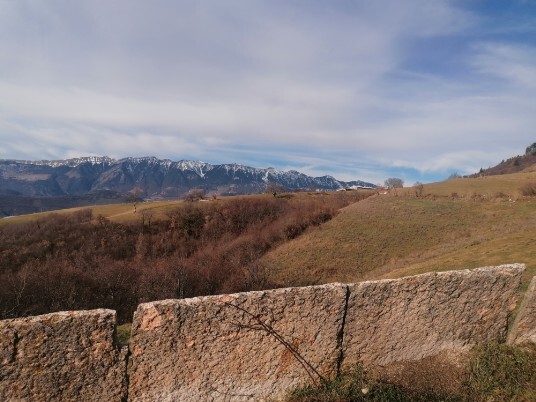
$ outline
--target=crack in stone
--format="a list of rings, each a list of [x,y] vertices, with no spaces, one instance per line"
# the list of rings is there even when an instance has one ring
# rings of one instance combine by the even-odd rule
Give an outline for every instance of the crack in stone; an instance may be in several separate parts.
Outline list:
[[[129,345],[127,345],[122,348],[123,349],[120,353],[120,354],[124,353],[124,359],[125,363],[124,368],[125,366],[124,372],[125,390],[123,395],[121,399],[122,402],[127,402],[128,400],[129,386],[130,377],[129,372],[129,366],[131,353]]]
[[[339,376],[344,357],[343,345],[345,325],[348,309],[349,300],[350,294],[350,290],[349,286],[346,286],[345,301],[343,313],[342,322],[337,334],[337,343],[338,353],[336,371],[336,375]]]
[[[20,339],[17,331],[14,331],[13,337],[14,335],[13,342],[13,350],[11,358],[11,362],[15,362],[17,356],[18,350],[18,346]]]

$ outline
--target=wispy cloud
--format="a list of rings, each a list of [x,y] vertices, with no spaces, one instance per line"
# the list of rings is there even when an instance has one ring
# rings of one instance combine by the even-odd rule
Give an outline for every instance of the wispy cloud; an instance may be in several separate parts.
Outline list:
[[[407,180],[435,180],[454,170],[467,173],[515,154],[534,141],[535,45],[528,30],[520,42],[515,21],[528,21],[527,13],[511,14],[505,21],[470,2],[414,0],[342,1],[176,1],[51,1],[43,3],[22,0],[0,4],[0,158],[60,158],[90,154],[104,154],[117,157],[149,154],[173,159],[198,158],[213,162],[235,162],[296,169],[313,174],[329,174],[346,179],[364,179],[377,182],[398,172]]]

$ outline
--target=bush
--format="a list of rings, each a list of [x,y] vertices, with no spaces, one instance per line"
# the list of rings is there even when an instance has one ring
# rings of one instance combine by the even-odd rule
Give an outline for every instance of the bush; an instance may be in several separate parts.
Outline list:
[[[206,196],[205,190],[201,189],[192,189],[184,198],[185,201],[193,202],[195,201],[204,200]]]
[[[529,182],[522,186],[520,189],[521,194],[525,196],[536,196],[536,182]]]

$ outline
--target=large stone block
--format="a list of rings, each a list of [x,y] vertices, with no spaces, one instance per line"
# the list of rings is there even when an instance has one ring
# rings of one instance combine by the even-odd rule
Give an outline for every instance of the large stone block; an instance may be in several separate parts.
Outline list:
[[[536,277],[533,278],[526,293],[512,329],[508,337],[508,343],[521,344],[519,343],[529,342],[536,343]]]
[[[282,289],[267,291],[154,302],[140,305],[135,313],[131,341],[131,365],[129,392],[129,401],[248,401],[279,397],[292,387],[310,380],[307,372],[313,368],[323,375],[332,375],[336,371],[341,343],[341,327],[343,321],[347,286],[334,284],[314,287]],[[302,356],[302,363],[295,357],[293,349]]]
[[[114,335],[116,322],[114,310],[103,310],[63,312],[33,317],[0,321],[0,401],[22,401],[121,401],[126,394],[126,352],[122,352],[115,346]]]
[[[384,365],[394,362],[418,360],[446,350],[467,350],[476,343],[505,341],[509,314],[515,308],[519,286],[524,267],[521,263],[494,267],[488,267],[468,270],[431,273],[394,280],[371,281],[350,285],[350,290],[343,345],[345,366],[360,362],[366,365]]]

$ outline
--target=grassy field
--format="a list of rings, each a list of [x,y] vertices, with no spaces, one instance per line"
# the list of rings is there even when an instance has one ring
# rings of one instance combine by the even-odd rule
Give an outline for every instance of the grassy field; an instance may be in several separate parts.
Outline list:
[[[536,174],[535,167],[531,167],[520,173],[481,177],[472,179],[459,178],[431,184],[425,185],[425,192],[431,193],[440,196],[451,196],[454,192],[460,197],[482,196],[488,199],[492,199],[499,195],[505,195],[512,199],[517,199],[521,197],[520,189],[524,184],[536,181]]]
[[[94,217],[101,215],[115,222],[119,222],[123,223],[134,220],[141,219],[143,212],[150,212],[154,218],[165,218],[168,211],[178,206],[182,201],[175,200],[171,201],[162,201],[141,203],[137,204],[135,212],[133,204],[126,203],[105,205],[99,205],[88,207],[71,208],[62,210],[23,215],[0,219],[0,226],[12,223],[20,223],[34,221],[54,213],[61,214],[71,214],[81,210],[90,208],[93,212]]]
[[[536,197],[523,197],[519,190],[525,184],[536,180],[535,171],[515,174],[471,179],[458,179],[426,185],[422,197],[417,197],[413,189],[404,189],[384,195],[378,195],[344,208],[334,219],[296,239],[284,244],[264,257],[264,261],[271,267],[271,280],[285,286],[316,284],[332,282],[351,282],[371,279],[392,278],[432,271],[439,271],[518,262],[527,264],[526,280],[536,274]]]

